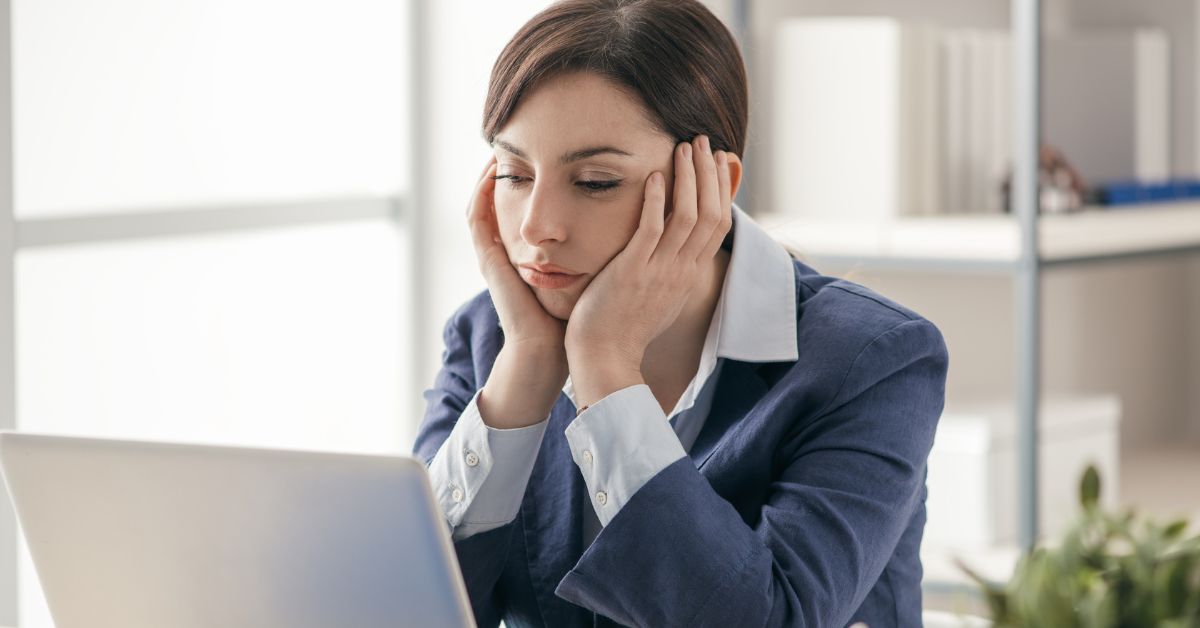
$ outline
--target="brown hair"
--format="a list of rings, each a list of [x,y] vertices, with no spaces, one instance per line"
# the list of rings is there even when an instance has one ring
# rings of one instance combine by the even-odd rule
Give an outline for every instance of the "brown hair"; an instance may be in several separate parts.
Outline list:
[[[748,123],[748,90],[745,68],[737,44],[729,30],[697,0],[563,0],[541,11],[522,27],[501,52],[493,67],[485,103],[482,132],[489,145],[511,116],[522,96],[543,80],[570,71],[593,71],[638,95],[662,131],[680,143],[706,133],[713,148],[743,155]]]

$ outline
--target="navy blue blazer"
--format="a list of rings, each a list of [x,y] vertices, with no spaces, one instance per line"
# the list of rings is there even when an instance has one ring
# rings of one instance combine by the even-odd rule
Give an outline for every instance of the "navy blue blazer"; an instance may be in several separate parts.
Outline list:
[[[562,433],[577,413],[565,393],[556,402],[516,520],[502,527],[470,536],[454,544],[478,624],[495,627],[502,616],[510,628],[529,626],[788,626],[827,627],[862,621],[872,627],[921,626],[921,566],[918,553],[925,522],[926,463],[943,406],[948,353],[939,330],[920,315],[858,284],[823,275],[795,261],[798,359],[794,362],[750,363],[727,360],[720,372],[711,412],[687,457],[674,462],[638,490],[584,552],[581,509],[587,490]],[[446,325],[444,362],[432,389],[424,392],[428,405],[413,451],[429,463],[476,391],[486,382],[503,340],[491,299],[485,291],[460,308]]]

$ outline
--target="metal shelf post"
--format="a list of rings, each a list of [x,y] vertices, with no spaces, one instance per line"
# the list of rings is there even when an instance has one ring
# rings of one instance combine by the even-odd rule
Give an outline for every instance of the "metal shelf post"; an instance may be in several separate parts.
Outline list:
[[[1018,541],[1023,549],[1031,550],[1038,538],[1038,490],[1039,412],[1041,360],[1040,350],[1041,322],[1040,318],[1041,276],[1038,230],[1038,190],[1040,123],[1041,0],[1013,0],[1011,9],[1014,63],[1014,160],[1013,195],[1014,211],[1020,223],[1021,249],[1014,278],[1014,292],[1016,335],[1016,372],[1018,472]]]

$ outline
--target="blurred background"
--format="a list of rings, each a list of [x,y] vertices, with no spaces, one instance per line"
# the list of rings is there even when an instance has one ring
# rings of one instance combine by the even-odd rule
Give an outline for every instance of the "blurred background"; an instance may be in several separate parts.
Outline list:
[[[42,432],[370,452],[408,453],[440,357],[442,323],[465,300],[483,288],[463,217],[467,199],[490,151],[479,135],[482,105],[492,63],[506,41],[545,1],[385,0],[0,0],[0,310],[0,427]],[[1005,183],[1013,166],[1015,44],[1009,0],[708,0],[742,44],[751,80],[751,125],[740,205],[820,271],[862,283],[925,314],[943,330],[952,355],[946,407],[930,462],[925,556],[927,607],[953,610],[974,604],[954,556],[1002,579],[1019,553],[1018,382],[1024,372],[1041,382],[1038,533],[1052,537],[1072,517],[1078,473],[1090,462],[1102,472],[1104,504],[1169,515],[1200,513],[1200,43],[1200,0],[1047,0],[1042,3],[1042,157],[1037,358],[1020,358],[1019,222],[1009,209]],[[0,624],[51,626],[34,572],[7,509],[1,515]]]

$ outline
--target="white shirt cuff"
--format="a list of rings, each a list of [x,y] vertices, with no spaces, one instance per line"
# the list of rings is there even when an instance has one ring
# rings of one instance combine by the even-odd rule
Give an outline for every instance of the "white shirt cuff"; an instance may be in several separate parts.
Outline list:
[[[477,406],[479,392],[476,392],[429,465],[429,473],[434,493],[453,532],[451,537],[457,541],[475,534],[503,526],[516,518],[549,418],[529,426],[512,429],[493,429],[484,423]]]
[[[606,525],[640,488],[666,467],[687,454],[648,385],[640,384],[616,391],[592,405],[569,424],[565,432],[574,461],[580,469],[589,491],[590,500],[602,525]]]

